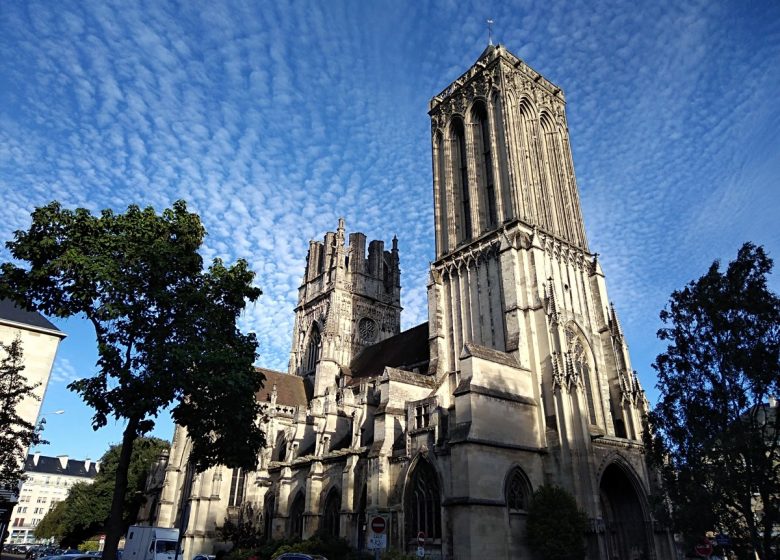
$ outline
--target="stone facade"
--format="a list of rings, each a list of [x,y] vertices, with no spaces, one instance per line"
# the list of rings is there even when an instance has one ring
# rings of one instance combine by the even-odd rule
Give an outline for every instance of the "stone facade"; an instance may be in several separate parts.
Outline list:
[[[675,558],[670,534],[654,525],[648,501],[654,478],[644,462],[640,423],[647,404],[630,363],[628,350],[596,255],[588,247],[570,151],[563,92],[502,47],[490,45],[469,70],[430,102],[436,249],[428,286],[429,322],[400,333],[400,272],[397,240],[387,252],[380,241],[371,242],[366,259],[364,235],[354,233],[346,246],[343,222],[320,243],[311,243],[297,309],[288,374],[269,372],[261,398],[268,443],[256,473],[240,473],[221,468],[187,477],[187,434],[177,429],[161,500],[160,523],[185,523],[187,555],[220,547],[215,530],[228,517],[250,519],[270,537],[310,536],[318,532],[340,535],[361,549],[366,542],[366,519],[377,513],[387,517],[389,546],[411,552],[422,539],[429,558],[533,558],[525,543],[526,509],[533,491],[543,484],[557,484],[572,493],[589,518],[588,559]]]

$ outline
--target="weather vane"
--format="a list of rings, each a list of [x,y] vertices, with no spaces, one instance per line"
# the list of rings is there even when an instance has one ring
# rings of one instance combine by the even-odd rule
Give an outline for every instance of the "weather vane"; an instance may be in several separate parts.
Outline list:
[[[487,19],[486,22],[488,27],[489,41],[489,45],[493,45],[492,36],[492,26],[494,22],[492,19]]]

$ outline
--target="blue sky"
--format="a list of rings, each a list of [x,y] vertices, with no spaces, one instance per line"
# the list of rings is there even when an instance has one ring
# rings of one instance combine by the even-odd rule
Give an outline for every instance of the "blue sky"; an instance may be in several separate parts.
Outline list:
[[[5,1],[0,11],[0,240],[10,239],[14,230],[28,227],[31,210],[54,199],[69,207],[124,209],[130,203],[162,209],[181,197],[200,214],[209,234],[203,252],[205,258],[248,259],[265,294],[242,318],[242,327],[259,333],[261,366],[286,369],[295,301],[310,238],[319,238],[343,216],[349,229],[388,241],[397,233],[401,252],[403,324],[407,328],[426,320],[425,275],[434,250],[428,100],[469,67],[487,45],[486,18],[495,19],[494,37],[565,91],[574,159],[591,250],[600,253],[608,284],[631,349],[633,364],[652,402],[657,394],[651,363],[661,348],[655,337],[659,313],[671,291],[703,273],[714,259],[730,260],[744,240],[752,240],[780,259],[780,107],[780,3],[775,1],[531,2],[313,2]],[[42,411],[67,410],[48,419],[46,453],[96,458],[121,435],[119,423],[93,433],[88,422],[92,412],[65,388],[68,381],[94,371],[94,338],[86,323],[73,319],[56,323],[69,335],[60,348]],[[161,416],[157,433],[168,438],[173,430],[169,418]]]

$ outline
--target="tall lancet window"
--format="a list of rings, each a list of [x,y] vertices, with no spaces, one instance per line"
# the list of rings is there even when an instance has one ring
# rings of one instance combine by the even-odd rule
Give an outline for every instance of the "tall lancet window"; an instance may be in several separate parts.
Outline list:
[[[492,157],[490,131],[487,111],[484,103],[477,101],[472,111],[475,136],[475,154],[479,158],[480,168],[478,174],[478,180],[486,212],[485,217],[488,229],[497,225],[497,213],[494,174]]]
[[[449,198],[447,192],[445,148],[443,133],[440,131],[436,133],[435,141],[437,176],[439,191],[438,195],[439,201],[439,217],[440,252],[446,252],[450,249],[448,231],[450,221]]]
[[[313,323],[309,336],[306,353],[304,359],[304,373],[306,374],[314,372],[317,362],[319,361],[321,345],[321,337],[319,329],[316,323]]]
[[[460,209],[461,241],[470,239],[472,235],[471,208],[468,177],[467,156],[464,125],[463,120],[458,117],[452,119],[451,127],[452,151],[452,172],[455,185],[454,192],[459,193],[460,197]]]

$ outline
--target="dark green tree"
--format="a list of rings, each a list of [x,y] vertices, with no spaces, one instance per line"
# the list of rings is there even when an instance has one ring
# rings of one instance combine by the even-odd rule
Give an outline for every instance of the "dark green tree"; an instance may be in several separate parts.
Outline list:
[[[0,343],[0,490],[15,493],[23,476],[25,456],[27,449],[42,442],[39,427],[21,417],[18,412],[19,405],[27,398],[40,400],[33,392],[37,386],[30,383],[24,375],[23,351],[20,339],[16,338],[8,344]]]
[[[34,530],[35,537],[39,539],[47,539],[52,538],[55,542],[60,543],[64,542],[65,536],[68,532],[67,522],[66,518],[67,500],[63,500],[55,504],[44,516]],[[83,483],[78,483],[71,488],[82,485]]]
[[[113,493],[122,447],[114,444],[100,459],[100,470],[92,483],[78,483],[72,487],[66,499],[58,504],[47,513],[35,529],[35,535],[39,538],[48,538],[53,537],[65,546],[74,547],[95,534],[104,531],[110,514]],[[122,531],[126,532],[128,526],[134,523],[143,504],[145,484],[150,468],[162,452],[170,447],[167,441],[156,438],[140,437],[134,443],[128,471],[128,482],[122,518]]]
[[[93,429],[103,427],[111,417],[125,421],[103,557],[113,560],[121,533],[128,471],[134,440],[151,430],[160,411],[170,407],[174,421],[185,427],[192,442],[191,463],[199,472],[215,464],[254,469],[264,436],[255,422],[259,409],[254,397],[264,378],[253,368],[257,345],[255,335],[240,333],[235,322],[248,301],[255,301],[262,292],[252,285],[254,276],[243,259],[228,267],[216,258],[206,271],[198,251],[206,233],[197,215],[187,211],[185,202],[179,201],[159,215],[151,208],[130,207],[121,215],[106,209],[97,217],[85,209],[69,210],[54,202],[33,211],[30,230],[16,232],[14,240],[6,244],[13,258],[26,263],[25,268],[8,262],[0,266],[0,295],[12,299],[25,308],[58,317],[84,316],[94,327],[98,348],[97,374],[69,384],[94,410]]]
[[[579,508],[574,497],[561,487],[544,485],[538,488],[534,494],[529,508],[526,528],[528,544],[544,560],[580,560],[586,556],[585,536],[588,526],[587,517]]]
[[[762,248],[747,242],[723,272],[718,261],[713,263],[705,275],[672,294],[669,303],[660,315],[665,327],[658,331],[659,338],[668,343],[666,351],[657,357],[654,367],[658,373],[659,402],[649,415],[646,439],[650,460],[661,472],[673,522],[678,530],[694,540],[712,529],[728,533],[736,544],[747,543],[763,560],[776,558],[777,537],[772,531],[780,522],[780,458],[776,397],[780,392],[780,300],[766,285],[773,264]]]

